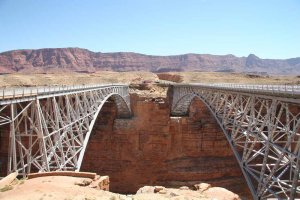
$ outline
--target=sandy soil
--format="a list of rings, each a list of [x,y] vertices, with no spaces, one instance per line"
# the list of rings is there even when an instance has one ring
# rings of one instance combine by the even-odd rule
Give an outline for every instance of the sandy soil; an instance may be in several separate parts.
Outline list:
[[[12,189],[4,192],[0,192],[0,199],[7,200],[51,200],[55,199],[70,200],[76,199],[79,200],[83,199],[88,200],[97,199],[110,200],[111,196],[112,197],[117,195],[106,191],[93,189],[94,188],[83,187],[73,184],[77,181],[79,181],[84,178],[57,176],[52,176],[50,177],[43,177],[26,180],[15,185],[14,185]]]
[[[182,76],[183,82],[186,83],[241,83],[262,84],[300,84],[300,77],[298,76],[260,76],[248,74],[236,73],[232,73],[212,72],[176,72],[172,73],[167,73],[170,74]]]
[[[20,73],[0,75],[0,87],[6,87],[27,86],[33,86],[56,85],[75,85],[88,84],[111,83],[139,83],[145,80],[157,81],[158,79],[157,75],[149,72],[109,72],[105,71],[103,72],[99,72],[90,74],[80,73],[70,73],[48,74],[20,74]]]
[[[211,187],[204,191],[196,190],[191,190],[186,187],[181,187],[184,189],[178,189],[166,188],[159,186],[160,190],[155,194],[153,189],[158,187],[146,186],[142,188],[134,195],[124,195],[96,189],[85,186],[79,186],[74,183],[82,182],[85,178],[62,176],[47,176],[45,177],[40,177],[27,180],[15,181],[9,189],[5,191],[1,188],[0,193],[0,199],[3,200],[101,200],[166,200],[209,200],[213,199],[218,200],[240,200],[240,198],[235,194],[223,188],[215,187]]]
[[[20,73],[0,75],[0,87],[34,86],[53,85],[73,85],[86,84],[109,83],[140,83],[144,81],[150,81],[154,82],[160,80],[156,74],[149,72],[112,72],[104,71],[90,74],[80,73],[70,73],[48,74],[20,74]],[[300,84],[300,77],[292,76],[261,77],[257,77],[245,74],[228,73],[214,72],[175,72],[170,74],[178,75],[182,77],[183,83],[220,83],[224,82],[229,83],[246,83],[269,84]]]

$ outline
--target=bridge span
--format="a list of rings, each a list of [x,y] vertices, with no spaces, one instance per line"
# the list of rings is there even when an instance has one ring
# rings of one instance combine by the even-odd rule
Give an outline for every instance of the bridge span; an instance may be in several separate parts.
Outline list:
[[[188,114],[189,107],[194,98],[198,98],[206,104],[222,129],[233,151],[243,173],[254,199],[266,199],[270,198],[285,199],[291,199],[300,198],[299,170],[300,164],[300,87],[284,85],[249,85],[227,84],[176,84],[170,86],[168,94],[172,103],[170,116],[184,116]],[[74,170],[79,172],[85,151],[95,121],[103,105],[108,100],[115,101],[118,112],[118,117],[131,117],[129,90],[127,85],[117,84],[115,85],[66,86],[8,89],[0,90],[0,126],[7,127],[9,135],[8,173],[15,171],[24,176],[29,173],[39,171]]]
[[[171,115],[176,116],[183,116],[188,114],[189,107],[193,99],[198,98],[205,103],[212,113],[222,129],[233,151],[243,173],[254,199],[266,199],[270,198],[283,199],[291,199],[300,198],[300,184],[299,180],[300,154],[300,93],[299,86],[284,86],[248,85],[226,84],[181,84],[172,86],[171,90],[172,102]]]
[[[118,117],[130,117],[131,115],[128,87],[127,85],[114,84],[116,85],[94,85],[72,86],[43,87],[8,89],[2,91],[2,97],[0,100],[0,126],[7,126],[10,134],[9,143],[8,168],[8,173],[18,171],[20,175],[25,175],[29,173],[38,171],[40,172],[62,170],[72,170],[79,171],[81,166],[86,147],[93,127],[96,119],[103,105],[107,100],[111,100],[115,102],[118,110]]]

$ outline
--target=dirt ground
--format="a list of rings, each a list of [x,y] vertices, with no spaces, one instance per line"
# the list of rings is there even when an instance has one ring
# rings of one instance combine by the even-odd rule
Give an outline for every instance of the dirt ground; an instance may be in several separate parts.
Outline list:
[[[137,194],[129,195],[124,195],[96,189],[89,187],[89,185],[85,186],[80,186],[76,184],[87,178],[82,178],[66,176],[48,176],[44,177],[40,177],[27,180],[16,180],[10,187],[0,189],[0,199],[3,200],[209,200],[213,199],[218,200],[240,200],[240,198],[235,194],[223,188],[215,187],[207,187],[208,184],[204,184],[205,191],[199,190],[192,190],[186,187],[182,187],[178,189],[166,188],[159,186],[147,186],[140,188]],[[156,193],[153,191],[158,190]]]
[[[111,83],[127,83],[125,84],[142,82],[144,80],[158,81],[158,77],[154,74],[149,72],[109,72],[103,71],[105,72],[99,72],[90,74],[86,73],[70,73],[48,74],[22,74],[18,73],[12,74],[6,74],[0,75],[0,87],[6,87],[27,86],[31,86],[66,85],[77,85],[88,84]]]
[[[98,84],[99,83],[124,83],[129,84],[146,82],[171,81],[173,80],[159,80],[157,74],[149,72],[116,72],[102,71],[104,72],[90,73],[76,73],[30,74],[23,74],[19,73],[9,74],[4,74],[0,75],[0,87],[8,87],[29,86],[64,85]],[[264,84],[300,84],[300,76],[274,76],[270,77],[253,75],[232,73],[212,72],[175,72],[173,73],[165,73],[177,76],[179,76],[183,83],[241,83]]]
[[[110,192],[95,189],[86,187],[83,187],[73,184],[77,181],[84,178],[71,177],[61,176],[51,176],[47,177],[41,177],[23,181],[18,181],[20,182],[16,184],[9,190],[0,192],[0,199],[3,200],[52,200],[56,199],[69,200],[94,200],[99,199],[108,200],[117,195]]]
[[[250,74],[236,73],[214,72],[175,72],[173,73],[167,73],[170,74],[177,75],[181,76],[183,80],[182,82],[185,83],[239,83],[260,84],[300,84],[300,77],[298,76],[267,76]]]

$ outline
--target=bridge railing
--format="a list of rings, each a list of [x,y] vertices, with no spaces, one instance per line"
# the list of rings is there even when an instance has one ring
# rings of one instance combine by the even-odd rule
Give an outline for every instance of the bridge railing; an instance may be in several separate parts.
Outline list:
[[[287,84],[281,85],[269,85],[249,84],[239,84],[227,83],[223,83],[205,84],[200,83],[198,84],[189,84],[189,85],[206,87],[224,89],[228,89],[240,91],[246,92],[244,91],[255,92],[266,92],[274,94],[289,94],[293,96],[294,95],[300,95],[300,85],[285,85]]]
[[[125,84],[98,84],[94,85],[73,85],[69,86],[65,85],[55,86],[46,86],[32,87],[12,88],[4,88],[0,89],[0,101],[4,99],[10,99],[26,97],[32,96],[36,96],[46,94],[59,93],[64,92],[68,92],[82,90],[94,89],[97,88],[115,86],[125,86]]]

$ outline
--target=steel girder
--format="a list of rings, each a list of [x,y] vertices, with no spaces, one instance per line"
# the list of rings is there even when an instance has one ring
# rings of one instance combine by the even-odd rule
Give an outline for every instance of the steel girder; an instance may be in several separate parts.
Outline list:
[[[79,171],[81,166],[85,150],[87,146],[90,134],[96,119],[103,105],[108,99],[112,99],[116,104],[119,117],[130,117],[131,115],[129,94],[127,85],[119,85],[113,86],[102,87],[68,93],[50,95],[40,98],[37,96],[32,100],[19,100],[14,102],[1,105],[0,110],[0,125],[9,125],[10,133],[9,142],[8,169],[8,173],[18,171],[20,175],[26,176],[28,173],[63,170],[72,170]]]
[[[266,199],[270,198],[285,199],[294,199],[300,197],[300,183],[299,179],[300,155],[300,100],[293,98],[283,98],[271,96],[267,96],[249,93],[197,86],[179,86],[173,86],[173,94],[171,114],[177,116],[182,116],[187,114],[191,101],[195,98],[201,99],[209,108],[222,129],[235,155],[243,173],[254,199]]]

